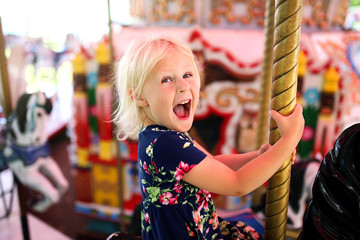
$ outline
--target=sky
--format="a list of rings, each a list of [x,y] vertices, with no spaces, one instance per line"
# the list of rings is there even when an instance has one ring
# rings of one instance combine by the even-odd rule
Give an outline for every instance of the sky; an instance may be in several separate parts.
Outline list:
[[[82,41],[96,41],[109,31],[108,22],[108,0],[42,0],[0,0],[0,15],[4,34],[13,34],[21,36],[40,37],[45,37],[53,39],[55,41],[60,41],[65,38],[67,33],[72,33]],[[112,21],[125,23],[130,20],[128,12],[129,4],[129,0],[110,0],[111,12]]]

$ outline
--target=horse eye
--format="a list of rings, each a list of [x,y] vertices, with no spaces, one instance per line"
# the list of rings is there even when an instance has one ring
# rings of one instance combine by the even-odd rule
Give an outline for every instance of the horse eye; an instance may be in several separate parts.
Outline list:
[[[37,113],[37,117],[41,117],[43,115],[41,113]]]

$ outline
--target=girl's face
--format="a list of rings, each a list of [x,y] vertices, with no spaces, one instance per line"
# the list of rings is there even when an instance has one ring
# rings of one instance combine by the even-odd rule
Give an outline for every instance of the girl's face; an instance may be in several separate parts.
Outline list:
[[[199,100],[200,80],[194,67],[192,58],[177,50],[175,50],[156,64],[154,69],[150,73],[144,84],[141,96],[137,100],[138,106],[142,107],[145,113],[145,126],[155,124],[163,126],[175,131],[184,132],[188,131],[192,125],[195,111]]]

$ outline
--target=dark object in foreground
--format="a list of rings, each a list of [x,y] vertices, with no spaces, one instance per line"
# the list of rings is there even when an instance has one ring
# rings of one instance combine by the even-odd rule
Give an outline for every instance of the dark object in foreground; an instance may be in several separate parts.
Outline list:
[[[355,124],[343,131],[336,141],[333,149],[326,154],[322,162],[313,186],[313,197],[308,206],[304,216],[303,229],[298,239],[343,239],[341,240],[359,239],[360,233],[360,143],[360,124]]]

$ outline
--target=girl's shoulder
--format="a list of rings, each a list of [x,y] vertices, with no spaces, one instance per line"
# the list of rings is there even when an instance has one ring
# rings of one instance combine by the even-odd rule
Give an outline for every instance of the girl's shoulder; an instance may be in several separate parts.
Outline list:
[[[150,125],[143,128],[140,133],[139,138],[162,140],[162,141],[179,140],[179,141],[183,140],[188,141],[192,141],[192,139],[189,135],[189,134],[172,130],[169,129],[163,126],[157,125]]]
[[[201,160],[202,161],[207,155],[197,148],[189,135],[190,134],[170,130],[164,127],[156,125],[149,125],[140,133],[139,138],[139,143],[138,152],[142,159],[150,159],[155,161],[158,166],[166,166],[166,169],[174,170],[178,167],[184,165],[189,166],[198,164]]]
[[[165,127],[157,125],[150,125],[143,129],[139,136],[139,143],[141,146],[146,148],[150,146],[152,148],[157,148],[168,151],[173,152],[177,152],[181,150],[189,150],[194,146],[193,138],[187,133],[180,132],[171,130]]]

